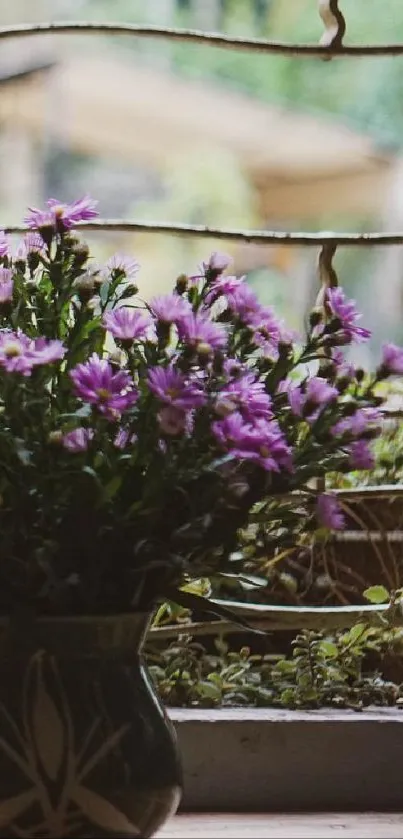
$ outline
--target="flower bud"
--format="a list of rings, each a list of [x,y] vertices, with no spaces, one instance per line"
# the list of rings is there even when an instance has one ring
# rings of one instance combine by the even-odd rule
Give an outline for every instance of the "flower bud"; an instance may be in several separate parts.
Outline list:
[[[188,285],[188,278],[186,274],[182,274],[177,278],[176,285],[176,292],[180,295],[184,294],[186,292]]]
[[[55,233],[55,231],[52,223],[48,225],[44,225],[38,228],[38,230],[43,240],[49,248],[51,244]]]
[[[14,263],[14,267],[18,272],[23,274],[25,272],[26,264],[25,260],[20,258],[17,258]]]
[[[73,249],[80,246],[82,244],[81,243],[80,239],[71,232],[67,232],[69,233],[65,233],[64,239],[64,243],[66,247]]]
[[[351,339],[348,335],[341,333],[339,334],[336,333],[332,334],[324,335],[321,343],[325,346],[333,347],[349,345],[351,343]]]
[[[344,416],[353,416],[356,412],[358,405],[355,400],[352,400],[343,404],[343,412]]]
[[[340,378],[336,379],[336,380],[335,384],[340,394],[344,393],[346,391],[350,384],[350,378],[346,376],[341,376]]]
[[[321,377],[328,380],[333,378],[336,372],[336,366],[331,359],[321,362],[320,375],[318,371],[318,373]]]
[[[292,353],[293,348],[291,343],[283,341],[279,341],[278,346],[279,358],[284,360],[289,358],[291,353]]]
[[[88,261],[89,255],[89,246],[84,242],[79,244],[73,248],[74,262],[74,268],[81,268]]]
[[[206,267],[210,274],[216,277],[218,276],[226,270],[232,262],[232,260],[230,256],[222,252],[215,251],[211,255]]]
[[[82,303],[86,303],[90,300],[93,295],[95,288],[94,275],[87,273],[75,279],[74,286],[75,290],[76,289],[79,299]]]
[[[355,376],[358,383],[360,383],[364,380],[365,376],[365,371],[361,368],[357,368],[355,371]]]
[[[125,287],[125,298],[132,297],[130,296],[135,296],[138,292],[138,288],[139,287],[132,283]]]
[[[334,317],[327,323],[326,328],[326,332],[331,334],[337,332],[341,329],[343,325],[341,320],[337,317]]]
[[[40,261],[40,256],[38,252],[36,251],[30,251],[27,255],[27,261],[28,267],[31,273],[32,273],[38,268]]]
[[[309,321],[311,328],[314,328],[320,324],[323,320],[323,316],[324,314],[322,309],[321,308],[317,308],[312,310],[309,317]]]
[[[61,430],[57,430],[50,432],[48,436],[48,442],[52,445],[60,445],[62,442],[63,438],[63,434]]]

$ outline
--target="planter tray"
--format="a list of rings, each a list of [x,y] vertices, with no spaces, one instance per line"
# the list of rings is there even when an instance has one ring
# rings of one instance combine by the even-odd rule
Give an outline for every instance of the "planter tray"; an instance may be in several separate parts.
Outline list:
[[[329,710],[311,711],[295,711],[268,709],[170,709],[169,714],[176,727],[183,756],[185,773],[185,789],[182,807],[184,811],[224,812],[373,811],[403,810],[403,785],[401,779],[403,763],[403,710],[372,708],[362,712]]]

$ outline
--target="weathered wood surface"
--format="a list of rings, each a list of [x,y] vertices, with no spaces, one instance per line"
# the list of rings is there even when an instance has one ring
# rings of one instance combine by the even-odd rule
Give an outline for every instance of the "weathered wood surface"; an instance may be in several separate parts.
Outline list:
[[[158,839],[225,839],[230,836],[234,839],[329,839],[336,836],[340,839],[401,839],[403,835],[403,814],[351,813],[347,814],[294,814],[290,815],[280,814],[247,814],[243,815],[229,814],[182,814],[174,818],[158,835]]]

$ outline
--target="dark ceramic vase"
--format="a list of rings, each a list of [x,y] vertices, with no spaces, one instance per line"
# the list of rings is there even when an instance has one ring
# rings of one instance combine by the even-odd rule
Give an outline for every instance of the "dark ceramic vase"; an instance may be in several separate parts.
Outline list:
[[[20,837],[58,839],[68,837],[151,837],[177,808],[181,789],[181,771],[174,733],[146,672],[140,653],[150,616],[142,614],[97,619],[93,618],[45,619],[1,624],[0,637],[0,838]]]

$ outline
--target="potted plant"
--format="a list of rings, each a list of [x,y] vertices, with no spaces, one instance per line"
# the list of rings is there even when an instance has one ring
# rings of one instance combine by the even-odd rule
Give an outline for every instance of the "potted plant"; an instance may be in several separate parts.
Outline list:
[[[380,418],[376,382],[403,369],[403,351],[387,345],[379,370],[371,377],[346,365],[338,348],[370,334],[357,324],[358,313],[339,288],[326,293],[323,308],[313,311],[305,340],[295,340],[241,278],[224,275],[230,259],[215,252],[195,277],[180,276],[172,292],[142,303],[135,288],[136,261],[116,255],[101,269],[93,267],[87,247],[72,230],[78,222],[95,217],[95,203],[86,197],[69,205],[50,200],[45,210],[30,209],[26,220],[29,230],[13,254],[7,235],[0,236],[0,611],[1,615],[0,696],[0,836],[151,836],[178,805],[181,782],[180,765],[171,729],[144,669],[140,648],[155,607],[168,599],[193,606],[196,601],[185,587],[192,580],[219,574],[242,574],[243,562],[237,553],[238,535],[256,506],[276,498],[276,518],[288,515],[286,495],[331,470],[345,470],[367,458],[369,442],[378,432]],[[308,495],[325,528],[343,524],[334,497]]]

